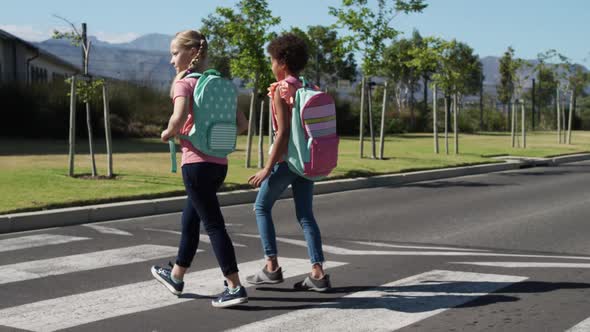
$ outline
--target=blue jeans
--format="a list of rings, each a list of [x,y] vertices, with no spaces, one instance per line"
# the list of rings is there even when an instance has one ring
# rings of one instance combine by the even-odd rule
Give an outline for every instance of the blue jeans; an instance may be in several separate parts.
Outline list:
[[[314,217],[312,208],[313,200],[313,191],[314,183],[290,171],[286,162],[276,163],[273,169],[270,176],[262,182],[254,207],[256,215],[257,226],[260,234],[265,257],[272,257],[277,255],[276,235],[271,213],[272,207],[276,201],[289,185],[292,187],[297,219],[303,230],[305,239],[307,243],[308,254],[312,264],[324,262],[320,230]]]
[[[202,162],[182,165],[182,175],[187,194],[187,200],[182,216],[182,229],[180,243],[176,263],[177,265],[188,268],[191,264],[198,248],[200,232],[200,223],[202,222],[209,236],[211,244],[219,265],[224,276],[238,272],[237,262],[233,245],[226,230],[224,220],[216,193],[222,184],[227,174],[227,166],[213,163]]]

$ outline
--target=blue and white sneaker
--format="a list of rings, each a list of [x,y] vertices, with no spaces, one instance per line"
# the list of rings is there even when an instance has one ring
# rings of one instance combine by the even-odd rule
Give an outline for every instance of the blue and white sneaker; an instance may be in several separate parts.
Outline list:
[[[184,282],[177,283],[172,280],[171,275],[171,269],[173,266],[173,264],[169,262],[170,268],[165,268],[157,266],[151,266],[151,272],[155,279],[159,281],[162,284],[171,292],[175,295],[181,295],[184,287]]]
[[[211,302],[213,307],[220,308],[225,308],[241,304],[248,302],[248,296],[246,290],[243,286],[238,286],[237,290],[231,291],[229,287],[227,286],[227,282],[224,281],[224,291],[215,299]]]

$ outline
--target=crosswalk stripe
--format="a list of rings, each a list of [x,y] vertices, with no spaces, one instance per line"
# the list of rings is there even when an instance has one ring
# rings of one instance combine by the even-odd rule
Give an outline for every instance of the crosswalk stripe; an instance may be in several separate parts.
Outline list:
[[[181,235],[181,232],[172,230],[159,229],[151,228],[144,228],[144,230],[152,231],[161,232],[178,235]],[[210,240],[208,236],[206,235],[200,234],[199,241],[202,242],[210,244]],[[235,243],[232,239],[233,246],[236,247],[245,247],[247,246],[236,242]]]
[[[590,260],[590,256],[565,256],[551,255],[517,254],[507,254],[488,252],[474,252],[452,251],[402,251],[368,250],[356,250],[322,244],[322,248],[324,252],[337,255],[359,256],[370,255],[385,256],[389,255],[394,256],[466,256],[489,257],[508,257],[531,258],[578,259],[576,260]],[[279,237],[276,237],[276,241],[303,247],[307,247],[306,241]],[[235,235],[252,238],[259,238],[259,235],[241,233]]]
[[[62,244],[77,241],[85,240],[89,240],[91,238],[83,237],[78,237],[61,235],[45,234],[36,234],[27,236],[12,238],[0,240],[0,252],[12,251],[16,250],[25,249],[44,246],[49,245]]]
[[[371,331],[391,331],[399,329],[440,313],[451,308],[464,304],[489,293],[527,279],[526,277],[453,271],[434,270],[380,286],[370,290],[357,292],[333,301],[313,306],[309,309],[298,310],[239,327],[234,330],[242,332],[253,331],[279,331],[283,330],[296,331],[350,331],[354,330]]]
[[[418,246],[402,245],[398,245],[383,243],[376,242],[356,241],[349,241],[347,242],[358,244],[377,247],[397,248],[406,249],[417,249],[440,250],[450,250],[457,251],[480,252],[490,251],[489,250],[473,249],[467,249],[450,247],[430,246]]]
[[[564,332],[585,332],[590,331],[590,317],[584,320],[567,330]]]
[[[178,298],[170,294],[155,279],[132,284],[42,301],[4,309],[0,311],[0,325],[34,331],[52,331],[68,328],[101,320],[182,303],[193,299],[190,298]],[[218,267],[206,270],[193,272],[185,275],[185,294],[211,295],[222,291],[222,275]],[[281,257],[281,264],[286,278],[308,273],[310,269],[310,262],[306,259],[298,259]],[[261,261],[257,260],[239,264],[240,274],[244,276],[256,273],[261,267]],[[330,268],[341,266],[348,263],[330,262]],[[146,275],[150,273],[146,268]]]
[[[89,224],[87,224],[82,226],[93,229],[103,234],[110,234],[128,236],[133,236],[133,234],[126,231],[121,230],[114,228],[104,226]]]
[[[103,268],[107,267],[127,264],[141,262],[164,257],[173,256],[177,253],[177,249],[169,246],[151,245],[140,245],[138,246],[128,247],[68,256],[41,260],[24,262],[15,264],[0,266],[0,284],[22,281],[57,275]]]
[[[590,268],[590,263],[574,263],[552,262],[451,262],[451,264],[473,265],[478,266],[496,267],[513,268]]]

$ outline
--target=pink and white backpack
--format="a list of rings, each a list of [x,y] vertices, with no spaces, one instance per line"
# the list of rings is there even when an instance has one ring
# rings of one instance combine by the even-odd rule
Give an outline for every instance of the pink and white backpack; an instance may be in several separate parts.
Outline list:
[[[303,86],[297,90],[292,112],[290,136],[286,161],[290,169],[297,174],[311,180],[318,180],[328,176],[333,169],[337,166],[339,138],[336,131],[336,110],[333,98],[325,92],[312,88],[302,76]]]

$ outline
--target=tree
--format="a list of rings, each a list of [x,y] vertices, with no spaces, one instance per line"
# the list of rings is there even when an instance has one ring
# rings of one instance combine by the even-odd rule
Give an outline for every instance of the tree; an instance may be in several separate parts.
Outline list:
[[[437,70],[432,76],[432,80],[441,90],[445,92],[445,120],[447,120],[452,96],[453,114],[454,142],[455,154],[459,154],[458,131],[458,106],[460,97],[464,94],[472,92],[474,82],[473,77],[479,76],[478,71],[481,65],[477,56],[473,53],[473,49],[466,44],[455,40],[447,41],[433,37],[424,38],[424,41],[429,47],[414,51],[419,55],[409,64],[416,66],[427,64],[432,67],[435,62]],[[448,142],[447,131],[447,121],[445,121],[445,141]]]
[[[415,69],[411,72],[407,70],[407,73],[420,73],[423,77],[425,105],[427,101],[427,85],[433,74],[437,72],[440,68],[441,62],[441,55],[434,45],[441,41],[435,39],[429,38],[424,39],[420,38],[420,43],[415,44],[414,47],[408,49],[408,55],[406,59],[399,67],[395,65],[394,69],[402,69],[400,75],[404,73],[403,67],[406,66]],[[434,149],[435,153],[439,154],[437,123],[437,92],[438,88],[434,82],[433,87],[433,129]],[[427,110],[426,105],[424,110]]]
[[[68,39],[72,45],[82,47],[82,52],[84,75],[84,79],[77,81],[72,79],[71,84],[77,90],[70,92],[73,102],[75,102],[75,95],[80,96],[86,106],[86,115],[90,157],[91,163],[91,174],[93,178],[97,176],[96,164],[94,155],[92,126],[90,106],[90,102],[98,96],[96,90],[102,86],[104,82],[101,80],[93,80],[89,74],[89,61],[91,46],[91,42],[87,40],[86,23],[82,23],[81,33],[72,22],[62,17],[55,15],[54,16],[68,23],[72,30],[67,32],[61,32],[54,29],[52,38],[57,39]],[[70,166],[69,174],[73,177],[73,162],[75,151],[74,145],[75,139],[75,128],[70,127],[70,140],[71,144],[69,154]],[[108,159],[108,169],[112,170],[112,159],[109,153]],[[75,113],[75,106],[72,106],[70,111]],[[75,119],[75,114],[70,114],[71,119]],[[107,151],[112,151],[111,147],[107,145]],[[71,121],[70,126],[75,126],[75,122]],[[106,143],[110,145],[110,140],[108,139]],[[105,126],[106,131],[109,126]],[[108,138],[110,134],[106,134]]]
[[[516,120],[515,101],[514,101],[516,92],[515,90],[520,81],[518,80],[517,73],[518,69],[522,66],[522,62],[514,58],[514,48],[509,47],[500,60],[499,69],[501,79],[498,88],[498,98],[504,105],[506,111],[507,109],[507,105],[510,105],[510,109],[511,137],[512,147],[515,147],[515,131],[516,129],[515,124]]]
[[[512,47],[508,47],[501,59],[499,60],[499,64],[500,84],[497,88],[498,94],[498,99],[504,104],[505,108],[507,104],[511,103],[513,97],[514,91],[515,66],[513,61],[514,55],[514,50]]]
[[[367,0],[342,0],[341,8],[330,7],[329,13],[337,18],[337,27],[346,28],[351,32],[345,39],[350,50],[361,52],[363,60],[361,65],[363,76],[370,77],[376,74],[382,59],[386,41],[395,39],[399,32],[390,25],[393,20],[399,13],[421,12],[427,6],[424,0],[377,0],[377,10],[370,8]],[[360,157],[363,158],[363,137],[364,121],[363,107],[361,104],[360,125]],[[371,134],[372,144],[372,158],[376,158],[375,151],[375,136]],[[369,124],[371,133],[373,127],[371,110],[369,108]]]
[[[307,43],[310,56],[309,61],[302,74],[310,79],[314,80],[318,86],[323,86],[329,84],[335,84],[338,79],[342,79],[351,81],[356,79],[356,64],[353,53],[346,50],[343,39],[339,38],[336,30],[332,27],[318,25],[316,26],[309,26],[306,32],[296,27],[292,28],[291,32],[303,38]]]
[[[233,46],[229,43],[227,28],[220,17],[213,14],[211,14],[202,20],[203,26],[202,24],[201,32],[208,38],[208,56],[209,66],[216,69],[225,77],[231,78],[232,74],[230,68],[231,59],[237,55],[238,51],[237,47]]]
[[[248,81],[248,86],[253,88],[249,119],[249,124],[246,154],[246,168],[250,167],[252,136],[254,132],[254,121],[256,113],[256,99],[265,92],[266,88],[273,80],[270,63],[264,49],[265,44],[274,38],[276,34],[270,31],[272,27],[280,23],[280,17],[273,17],[266,0],[240,0],[235,9],[224,7],[217,7],[215,12],[217,17],[210,15],[203,22],[205,31],[209,33],[212,40],[221,39],[215,42],[224,47],[225,53],[221,53],[220,58],[231,55],[229,65],[231,76],[238,77]]]
[[[537,57],[537,62],[533,69],[533,74],[536,74],[537,82],[535,97],[536,103],[539,107],[538,115],[538,121],[541,125],[541,116],[543,108],[549,106],[554,99],[555,92],[557,88],[557,84],[555,74],[546,62],[546,58],[545,54],[541,53]]]

